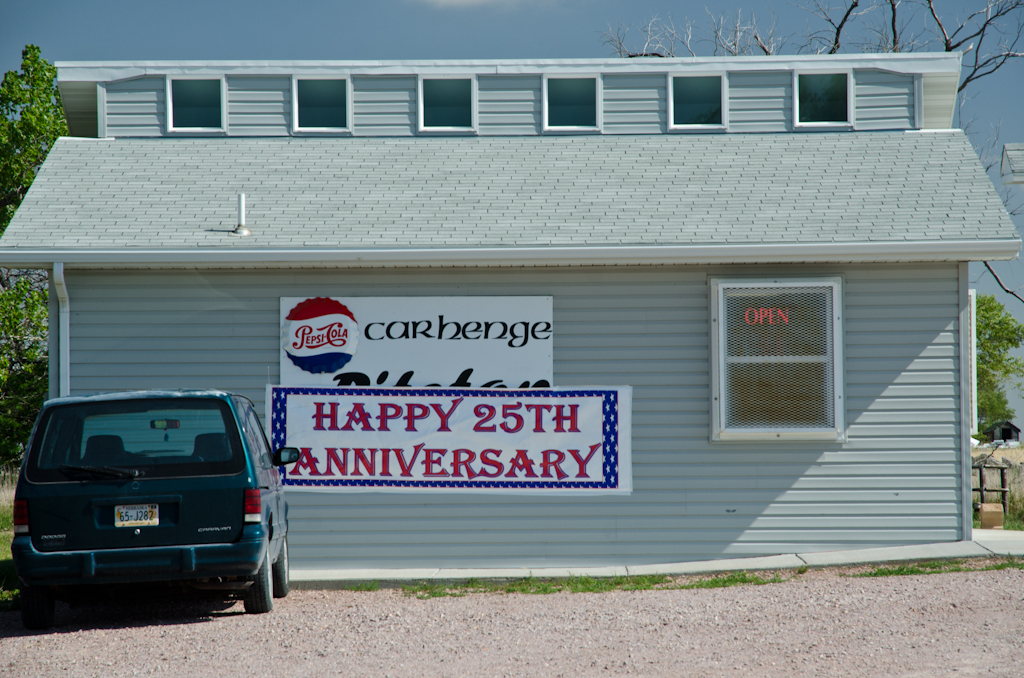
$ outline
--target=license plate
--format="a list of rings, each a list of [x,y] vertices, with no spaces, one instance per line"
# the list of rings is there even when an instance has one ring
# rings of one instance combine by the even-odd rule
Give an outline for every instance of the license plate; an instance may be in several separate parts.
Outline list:
[[[145,505],[122,505],[114,507],[114,521],[115,527],[127,527],[159,525],[158,504],[147,504]]]

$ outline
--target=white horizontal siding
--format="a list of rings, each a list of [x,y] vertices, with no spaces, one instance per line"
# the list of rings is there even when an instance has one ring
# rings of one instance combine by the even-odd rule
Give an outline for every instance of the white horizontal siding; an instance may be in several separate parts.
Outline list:
[[[554,374],[556,386],[628,384],[634,386],[633,495],[598,498],[366,493],[351,495],[289,492],[292,558],[296,569],[317,568],[591,565],[656,562],[958,540],[961,528],[957,265],[823,268],[649,267],[500,270],[141,272],[70,271],[72,392],[151,387],[226,388],[252,397],[261,412],[265,383],[278,381],[279,303],[280,296],[505,295],[552,295],[554,307]],[[708,427],[708,276],[750,275],[843,275],[848,433],[847,443],[710,443]]]
[[[227,80],[228,104],[228,126],[230,136],[289,136],[291,128],[291,82],[289,77],[263,77],[229,76]]]
[[[415,134],[417,115],[417,81],[415,77],[405,76],[382,77],[353,77],[353,117],[354,133],[363,136],[409,136]]]
[[[666,76],[657,74],[647,75],[605,75],[603,79],[603,132],[609,134],[655,134],[667,131],[667,119]]]
[[[914,76],[871,70],[855,71],[855,110],[856,130],[879,130],[914,129]]]
[[[144,77],[136,79],[106,84],[106,127],[107,137],[149,137],[162,136],[166,131],[165,120],[166,109],[165,96],[165,81],[163,77]]]
[[[533,135],[541,133],[541,77],[537,75],[525,76],[478,76],[478,115],[480,135]]]
[[[788,71],[772,72],[742,73],[730,72],[729,77],[729,130],[733,132],[784,132],[792,130],[792,73]]]

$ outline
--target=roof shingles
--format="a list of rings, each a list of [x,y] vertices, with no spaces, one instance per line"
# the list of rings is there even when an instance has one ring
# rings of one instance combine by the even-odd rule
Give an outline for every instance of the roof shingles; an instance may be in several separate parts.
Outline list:
[[[996,239],[1017,238],[1015,229],[963,133],[872,133],[841,133],[540,137],[180,139],[59,140],[0,243],[5,248],[141,247],[352,248],[513,247],[629,245],[704,245]],[[229,235],[236,223],[236,195],[247,193],[248,239]]]

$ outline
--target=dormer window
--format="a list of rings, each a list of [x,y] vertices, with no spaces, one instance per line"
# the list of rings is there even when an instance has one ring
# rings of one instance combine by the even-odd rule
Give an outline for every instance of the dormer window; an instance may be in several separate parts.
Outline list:
[[[346,132],[351,129],[351,116],[349,80],[338,78],[306,78],[298,77],[293,79],[293,132],[328,132],[333,133]]]
[[[419,78],[419,131],[440,131],[470,132],[476,130],[476,82],[474,78]]]
[[[224,79],[220,78],[169,78],[167,84],[168,116],[168,131],[211,132],[223,132],[226,128]]]
[[[794,78],[794,118],[795,126],[828,126],[849,127],[853,124],[852,87],[852,72],[834,72],[832,73],[795,73]]]
[[[724,129],[726,125],[726,108],[727,102],[725,80],[723,75],[699,75],[695,76],[670,76],[670,93],[669,98],[670,130],[693,130]]]
[[[559,77],[549,76],[545,78],[543,98],[544,118],[544,131],[600,131],[600,89],[598,77]]]

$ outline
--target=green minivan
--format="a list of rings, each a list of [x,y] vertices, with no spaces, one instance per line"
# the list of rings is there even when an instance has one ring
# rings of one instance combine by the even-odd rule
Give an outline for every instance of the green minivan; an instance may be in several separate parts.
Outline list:
[[[278,467],[298,460],[298,450],[284,447],[272,453],[251,401],[223,391],[141,391],[55,399],[46,402],[33,429],[15,490],[12,556],[21,584],[21,613],[26,629],[44,629],[53,625],[56,599],[75,596],[85,586],[150,582],[168,582],[241,593],[247,613],[270,612],[274,599],[289,593],[287,504]]]

